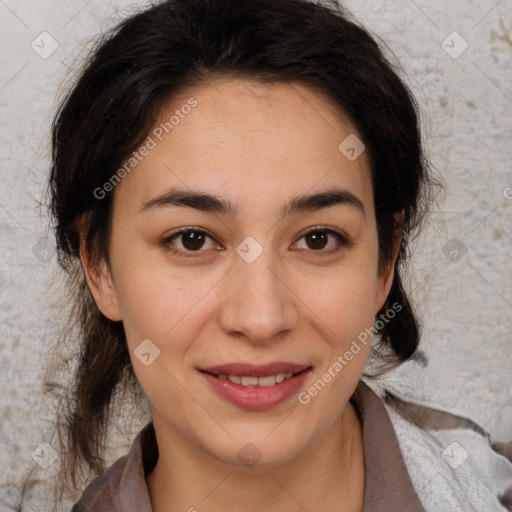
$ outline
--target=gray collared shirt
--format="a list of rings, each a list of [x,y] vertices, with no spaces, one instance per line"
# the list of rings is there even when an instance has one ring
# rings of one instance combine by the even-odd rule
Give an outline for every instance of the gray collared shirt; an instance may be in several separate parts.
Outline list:
[[[365,483],[363,512],[425,512],[418,499],[407,471],[391,421],[381,400],[370,387],[360,380],[351,398],[352,403],[362,423],[365,467]],[[149,422],[136,436],[128,453],[117,460],[100,476],[91,482],[84,491],[80,499],[73,507],[71,512],[153,512],[145,477],[155,467],[158,457],[158,449],[153,424]]]

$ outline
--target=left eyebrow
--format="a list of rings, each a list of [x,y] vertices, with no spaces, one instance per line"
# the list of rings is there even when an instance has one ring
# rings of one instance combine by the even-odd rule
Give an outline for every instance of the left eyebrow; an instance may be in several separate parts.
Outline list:
[[[333,189],[313,194],[306,194],[295,197],[286,204],[285,204],[280,213],[282,217],[295,213],[304,212],[309,212],[338,205],[345,205],[357,209],[365,216],[365,209],[363,203],[359,198],[349,191],[344,189]]]
[[[221,197],[198,191],[184,190],[174,188],[144,203],[141,212],[168,206],[184,206],[211,213],[219,214],[235,218],[239,209],[228,200]],[[314,211],[338,205],[343,205],[357,209],[365,216],[365,209],[362,201],[348,190],[342,189],[332,189],[317,193],[301,195],[291,199],[281,208],[280,216],[284,217],[296,213]]]

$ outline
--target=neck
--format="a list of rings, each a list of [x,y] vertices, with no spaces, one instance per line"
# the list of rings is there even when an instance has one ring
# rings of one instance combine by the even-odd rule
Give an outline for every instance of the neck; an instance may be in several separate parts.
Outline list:
[[[275,468],[261,469],[254,467],[243,467],[226,464],[204,453],[185,446],[166,428],[165,420],[153,413],[153,421],[158,440],[159,456],[156,466],[146,478],[154,512],[177,512],[189,511],[228,512],[242,509],[251,512],[264,510],[273,511],[279,510],[318,512],[328,510],[336,510],[342,512],[360,512],[363,506],[365,473],[364,468],[364,455],[361,424],[350,400],[339,416],[320,440],[299,454],[293,461]]]

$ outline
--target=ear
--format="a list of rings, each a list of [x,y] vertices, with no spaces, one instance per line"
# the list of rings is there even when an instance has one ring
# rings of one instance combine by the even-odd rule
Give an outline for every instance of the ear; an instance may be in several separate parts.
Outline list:
[[[397,228],[394,234],[392,257],[390,261],[387,264],[385,268],[379,269],[377,290],[375,306],[375,314],[383,307],[389,294],[394,278],[394,269],[402,238],[402,229],[404,217],[404,210],[401,211],[394,214],[395,221],[397,222]]]
[[[87,283],[99,310],[108,318],[113,321],[118,321],[122,320],[114,285],[110,271],[104,258],[99,262],[94,262],[86,248],[84,236],[80,236],[80,257]]]

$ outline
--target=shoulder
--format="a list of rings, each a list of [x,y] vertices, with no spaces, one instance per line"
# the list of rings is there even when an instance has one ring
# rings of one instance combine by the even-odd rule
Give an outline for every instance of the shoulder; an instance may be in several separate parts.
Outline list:
[[[145,512],[151,512],[150,498],[144,474],[154,466],[158,453],[152,421],[137,434],[133,441],[129,452],[118,459],[101,475],[96,478],[87,486],[79,500],[73,507],[71,512],[126,512],[130,511]]]
[[[469,419],[426,404],[419,404],[390,392],[385,386],[366,381],[367,385],[374,391],[384,404],[393,425],[408,472],[421,502],[427,511],[438,511],[441,504],[444,512],[455,512],[464,511],[493,512],[512,510],[504,505],[505,497],[512,490],[512,463],[505,457],[495,452],[491,447],[489,435],[478,425]]]
[[[121,476],[126,465],[127,455],[124,455],[118,459],[101,475],[96,478],[87,486],[79,500],[73,507],[71,512],[108,512],[116,510],[115,498],[119,489],[121,480]]]

